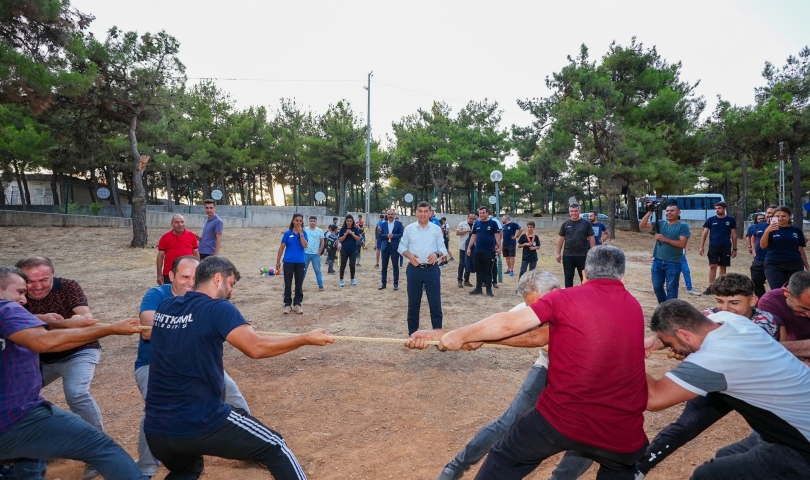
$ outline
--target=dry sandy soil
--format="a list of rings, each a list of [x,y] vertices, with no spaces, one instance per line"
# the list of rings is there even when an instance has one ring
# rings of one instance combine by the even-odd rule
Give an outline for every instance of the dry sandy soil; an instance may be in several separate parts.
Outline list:
[[[274,359],[251,360],[230,346],[225,349],[226,369],[239,385],[256,417],[283,434],[311,479],[432,479],[482,426],[499,415],[508,405],[536,357],[536,349],[483,349],[473,352],[414,351],[399,345],[339,342],[326,347],[306,347]],[[226,229],[222,252],[243,272],[232,301],[258,330],[302,333],[321,326],[335,335],[406,338],[406,289],[377,291],[379,276],[371,247],[364,253],[356,287],[339,288],[337,275],[325,275],[325,292],[318,293],[313,274],[305,280],[304,315],[281,315],[282,278],[259,276],[259,266],[273,267],[282,229]],[[162,231],[149,231],[149,249],[130,249],[131,232],[123,228],[5,228],[0,236],[0,265],[8,265],[24,256],[34,254],[51,256],[57,265],[57,275],[78,280],[88,296],[91,309],[103,322],[137,315],[140,298],[154,284],[156,244]],[[136,456],[138,421],[144,406],[133,375],[137,338],[115,337],[102,340],[104,350],[91,389],[102,410],[105,430],[132,455]],[[515,292],[518,277],[506,277],[493,300],[485,296],[471,297],[456,285],[456,261],[442,271],[442,302],[446,327],[457,327],[481,319],[485,312],[505,311],[520,301]],[[673,455],[647,477],[651,479],[687,479],[694,467],[711,458],[718,448],[743,438],[750,431],[740,416],[733,413]],[[651,235],[619,231],[619,239],[609,242],[625,250],[628,260],[626,286],[641,302],[648,320],[656,304],[649,275]],[[255,463],[206,458],[205,479],[252,479],[271,477]],[[699,232],[694,230],[688,251],[696,289],[706,288],[707,261],[697,255]],[[562,267],[553,260],[555,231],[540,231],[543,244],[538,268],[549,270],[562,280]],[[48,479],[79,480],[84,466],[74,461],[56,460],[49,464]],[[679,415],[680,406],[658,413],[647,413],[645,427],[650,438]],[[658,377],[677,363],[658,355],[647,361],[647,370]],[[43,397],[65,407],[60,380],[42,390]],[[547,479],[559,457],[549,459],[527,478]],[[748,273],[749,258],[734,260],[730,271]],[[698,307],[711,306],[711,297],[687,297]],[[428,329],[427,301],[423,299],[422,326]],[[595,467],[582,478],[595,479]],[[162,467],[156,478],[163,478],[168,472]],[[476,467],[464,477],[473,478]],[[457,253],[455,238],[450,248]]]

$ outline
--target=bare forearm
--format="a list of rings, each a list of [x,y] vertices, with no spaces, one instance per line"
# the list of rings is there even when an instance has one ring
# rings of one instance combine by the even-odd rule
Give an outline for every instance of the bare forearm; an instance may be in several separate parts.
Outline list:
[[[65,351],[85,344],[114,333],[113,329],[111,325],[96,325],[91,327],[77,328],[59,329],[48,331],[46,335],[39,335],[34,341],[32,345],[23,345],[38,353],[45,353]]]
[[[798,341],[789,341],[781,342],[784,347],[793,354],[798,357],[803,358],[810,358],[810,340],[800,340]]]
[[[261,337],[248,356],[255,359],[268,358],[284,354],[310,344],[307,333],[293,337]]]
[[[532,330],[507,338],[493,342],[488,342],[503,345],[526,348],[537,347],[542,347],[548,344],[549,336],[548,331],[548,327],[541,326]]]

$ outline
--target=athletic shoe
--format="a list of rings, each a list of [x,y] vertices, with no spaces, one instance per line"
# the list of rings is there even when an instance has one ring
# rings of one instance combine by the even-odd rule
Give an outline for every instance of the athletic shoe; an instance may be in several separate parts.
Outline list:
[[[382,290],[386,288],[386,285],[382,285],[382,283],[378,288],[378,290]]]
[[[509,270],[509,273],[511,277],[514,277],[514,270]]]
[[[499,288],[498,283],[493,283],[492,286],[492,288],[497,288],[495,289]]]
[[[301,305],[295,305],[293,308],[296,313],[298,314],[302,314],[304,313],[302,308]]]
[[[483,293],[484,292],[480,289],[477,288],[469,292],[470,295],[482,295]]]
[[[449,467],[445,467],[436,479],[437,480],[455,480],[462,477],[456,475],[456,472],[450,468]]]
[[[687,293],[691,295],[697,296],[701,296],[701,293],[696,291],[693,289],[691,290],[687,290]]]
[[[645,474],[639,471],[636,471],[635,473],[634,480],[644,480],[645,476]]]
[[[393,290],[396,291],[400,290],[399,289],[398,284],[394,284]]]
[[[466,281],[464,283],[465,288],[466,287],[474,287],[474,285],[470,283],[472,282]]]
[[[352,285],[356,286],[357,284],[355,279],[351,279],[351,285]]]
[[[339,286],[342,287],[346,286],[345,285],[344,280],[340,280],[339,282]]]
[[[379,268],[380,265],[379,264],[375,264],[375,268]]]
[[[287,305],[285,305],[282,313],[285,314],[285,315],[290,313],[291,311],[291,307]]]
[[[459,288],[463,288],[464,284],[463,281],[458,281],[458,286]]]
[[[703,292],[703,295],[712,295],[712,293],[710,287],[706,287],[708,288]]]
[[[323,286],[319,286],[319,288],[318,286],[319,292],[323,292],[324,291],[324,287]]]
[[[494,297],[494,295],[492,291],[493,290],[487,290],[486,294],[490,297]]]

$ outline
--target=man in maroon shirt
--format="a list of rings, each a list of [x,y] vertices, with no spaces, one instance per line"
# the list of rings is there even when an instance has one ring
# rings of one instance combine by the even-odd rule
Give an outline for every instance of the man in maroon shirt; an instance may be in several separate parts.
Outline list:
[[[54,276],[55,268],[52,260],[46,257],[33,256],[18,261],[15,266],[27,275],[27,301],[25,308],[52,328],[67,326],[86,326],[94,324],[85,293],[76,281]],[[100,359],[101,345],[96,339],[87,343],[64,351],[40,354],[40,365],[42,377],[42,386],[46,386],[61,377],[66,401],[71,411],[102,432],[103,428],[100,409],[89,390],[96,366]],[[94,478],[93,471],[89,469],[83,478]],[[74,323],[65,326],[66,320]]]
[[[810,271],[802,271],[792,275],[788,283],[783,287],[771,290],[763,295],[758,304],[758,308],[778,316],[782,321],[786,331],[788,341],[781,343],[792,353],[805,361],[810,359]]]
[[[183,215],[174,214],[171,221],[172,229],[161,236],[158,245],[158,254],[156,259],[157,275],[157,285],[170,284],[169,273],[175,259],[182,256],[193,256],[199,259],[200,255],[198,249],[199,244],[197,236],[192,232],[185,229],[185,221]]]
[[[465,343],[497,340],[528,333],[545,323],[549,324],[549,355],[548,384],[539,397],[535,407],[519,415],[510,430],[490,451],[476,478],[505,480],[522,478],[530,473],[546,458],[564,450],[576,450],[600,463],[600,478],[633,479],[636,461],[643,455],[648,441],[642,425],[648,397],[644,359],[644,317],[640,304],[624,287],[625,255],[614,246],[602,245],[591,249],[586,257],[583,285],[549,293],[525,309],[495,315],[445,334],[440,341],[439,349],[458,350]]]

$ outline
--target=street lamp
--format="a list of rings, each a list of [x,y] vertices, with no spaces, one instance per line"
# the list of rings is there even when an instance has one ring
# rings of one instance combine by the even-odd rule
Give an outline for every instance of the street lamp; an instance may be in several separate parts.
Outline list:
[[[499,188],[499,183],[503,178],[503,174],[499,170],[495,170],[491,172],[490,177],[491,181],[493,181],[495,185],[496,209],[496,220],[500,215]],[[502,252],[498,257],[498,282],[501,283],[503,282],[502,264]]]

